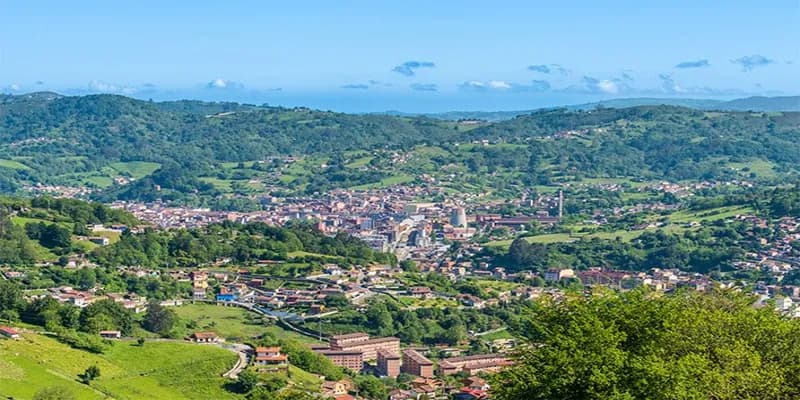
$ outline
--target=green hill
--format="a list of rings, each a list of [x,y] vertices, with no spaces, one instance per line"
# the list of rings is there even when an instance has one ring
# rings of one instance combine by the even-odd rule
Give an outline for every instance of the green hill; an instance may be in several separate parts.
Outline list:
[[[86,225],[124,225],[131,226],[140,223],[130,214],[120,210],[112,209],[102,204],[62,198],[40,197],[28,199],[0,197],[0,264],[26,265],[44,261],[53,262],[58,260],[60,256],[67,256],[77,253],[84,253],[98,246],[87,240],[87,236],[103,236],[109,238],[110,242],[116,242],[120,236],[118,231],[91,232]]]
[[[257,203],[242,204],[241,198],[270,191],[312,193],[336,187],[369,188],[416,181],[429,165],[437,173],[444,166],[468,165],[472,185],[495,180],[498,166],[512,176],[507,188],[582,177],[597,178],[619,177],[651,179],[784,178],[800,163],[800,113],[709,111],[666,105],[641,105],[655,102],[716,109],[720,103],[674,99],[621,99],[600,104],[626,108],[559,109],[537,111],[494,123],[467,124],[422,117],[346,114],[306,109],[189,101],[157,103],[110,95],[64,97],[45,92],[26,96],[0,96],[0,192],[17,192],[21,186],[43,183],[94,187],[96,199],[162,200],[227,209],[258,207]],[[413,168],[394,162],[390,152],[408,152],[421,146],[435,146],[448,153],[454,145],[485,140],[503,148],[461,147],[457,154],[436,154]],[[745,109],[771,109],[770,104],[791,104],[794,98],[746,98],[730,106]],[[743,170],[749,165],[758,165],[763,174]],[[296,156],[285,166],[280,157]],[[132,180],[119,186],[112,179]]]
[[[235,364],[237,357],[234,353],[217,347],[174,342],[149,342],[141,347],[130,341],[115,342],[104,354],[96,354],[74,349],[53,339],[37,334],[23,334],[23,340],[0,340],[0,394],[3,398],[30,399],[40,389],[55,386],[61,386],[72,392],[78,399],[150,399],[154,398],[171,399],[236,399],[240,397],[224,389],[225,379],[220,376]],[[100,368],[101,376],[88,385],[78,382],[78,375],[93,364]]]
[[[421,114],[405,113],[397,111],[387,111],[386,115],[406,116],[423,115],[430,118],[454,121],[468,119],[474,119],[494,122],[511,119],[518,116],[532,113],[546,109],[564,108],[571,110],[589,110],[599,108],[626,108],[630,107],[668,105],[705,110],[738,111],[763,111],[768,112],[791,111],[800,111],[800,96],[779,96],[773,97],[754,96],[727,101],[710,99],[672,98],[625,98],[605,100],[596,102],[558,107],[547,107],[540,109],[505,111],[454,111],[438,113]]]

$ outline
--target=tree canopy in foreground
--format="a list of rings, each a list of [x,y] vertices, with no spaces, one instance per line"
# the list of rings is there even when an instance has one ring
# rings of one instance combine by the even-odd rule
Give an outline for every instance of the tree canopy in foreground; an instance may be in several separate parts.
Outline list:
[[[747,295],[720,291],[708,294],[682,292],[672,296],[640,291],[630,293],[597,295],[589,299],[573,299],[555,304],[537,304],[525,318],[523,331],[532,344],[517,353],[517,364],[494,377],[493,394],[496,399],[705,399],[800,399],[800,322],[780,316],[769,306],[758,308],[753,306],[755,298]]]

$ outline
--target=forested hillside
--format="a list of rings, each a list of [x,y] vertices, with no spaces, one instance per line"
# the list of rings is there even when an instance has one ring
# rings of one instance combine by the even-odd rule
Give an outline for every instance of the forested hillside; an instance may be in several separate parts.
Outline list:
[[[234,182],[233,192],[255,178],[271,188],[310,192],[382,182],[402,173],[404,182],[413,182],[422,174],[431,174],[451,165],[467,165],[466,176],[480,182],[493,175],[492,181],[505,186],[542,184],[582,177],[627,177],[654,180],[741,178],[741,165],[761,165],[779,180],[796,173],[800,158],[800,113],[708,112],[673,106],[644,106],[620,109],[604,108],[588,111],[546,110],[495,123],[466,124],[423,118],[380,115],[354,115],[297,108],[291,109],[250,105],[188,101],[156,103],[109,95],[70,97],[43,93],[0,98],[0,191],[11,192],[39,183],[94,187],[100,199],[177,200],[188,194],[214,199]],[[435,155],[406,167],[396,163],[390,153],[357,167],[348,166],[352,153],[412,152],[421,145],[437,147]],[[275,156],[293,156],[315,160],[288,177],[276,173],[266,161]],[[316,169],[303,184],[297,178],[312,167]],[[485,141],[484,146],[458,147],[454,144]]]
[[[766,161],[777,165],[782,173],[794,170],[800,160],[800,113],[765,114],[761,113],[711,113],[675,107],[649,106],[620,109],[601,109],[588,112],[545,111],[474,129],[467,133],[469,138],[530,144],[529,152],[538,159],[548,159],[562,171],[590,176],[634,176],[657,179],[711,179],[723,175],[730,162]]]
[[[19,265],[27,265],[43,261],[54,261],[60,256],[89,250],[95,246],[85,240],[76,240],[76,238],[93,234],[86,227],[91,224],[113,224],[134,225],[139,222],[128,213],[112,209],[98,203],[89,203],[77,200],[42,197],[26,200],[0,197],[0,264]]]

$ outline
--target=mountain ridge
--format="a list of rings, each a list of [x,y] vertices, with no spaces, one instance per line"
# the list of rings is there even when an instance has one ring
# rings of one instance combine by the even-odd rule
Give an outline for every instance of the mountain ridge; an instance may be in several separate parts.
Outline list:
[[[447,120],[463,120],[467,119],[482,120],[493,122],[511,119],[517,116],[550,109],[587,110],[603,107],[616,108],[625,108],[638,106],[659,105],[678,106],[703,110],[734,111],[791,112],[800,111],[800,96],[751,96],[730,100],[701,99],[685,98],[657,98],[651,97],[611,99],[595,102],[561,106],[546,107],[524,110],[498,111],[451,111],[436,113],[408,113],[392,110],[381,113],[396,116],[423,116],[436,119]]]

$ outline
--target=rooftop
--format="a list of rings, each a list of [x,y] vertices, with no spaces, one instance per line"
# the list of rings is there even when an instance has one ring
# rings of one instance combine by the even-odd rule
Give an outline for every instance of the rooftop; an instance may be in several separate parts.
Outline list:
[[[413,360],[418,364],[423,365],[433,365],[432,361],[423,356],[415,350],[411,349],[407,349],[403,351],[403,354]]]

